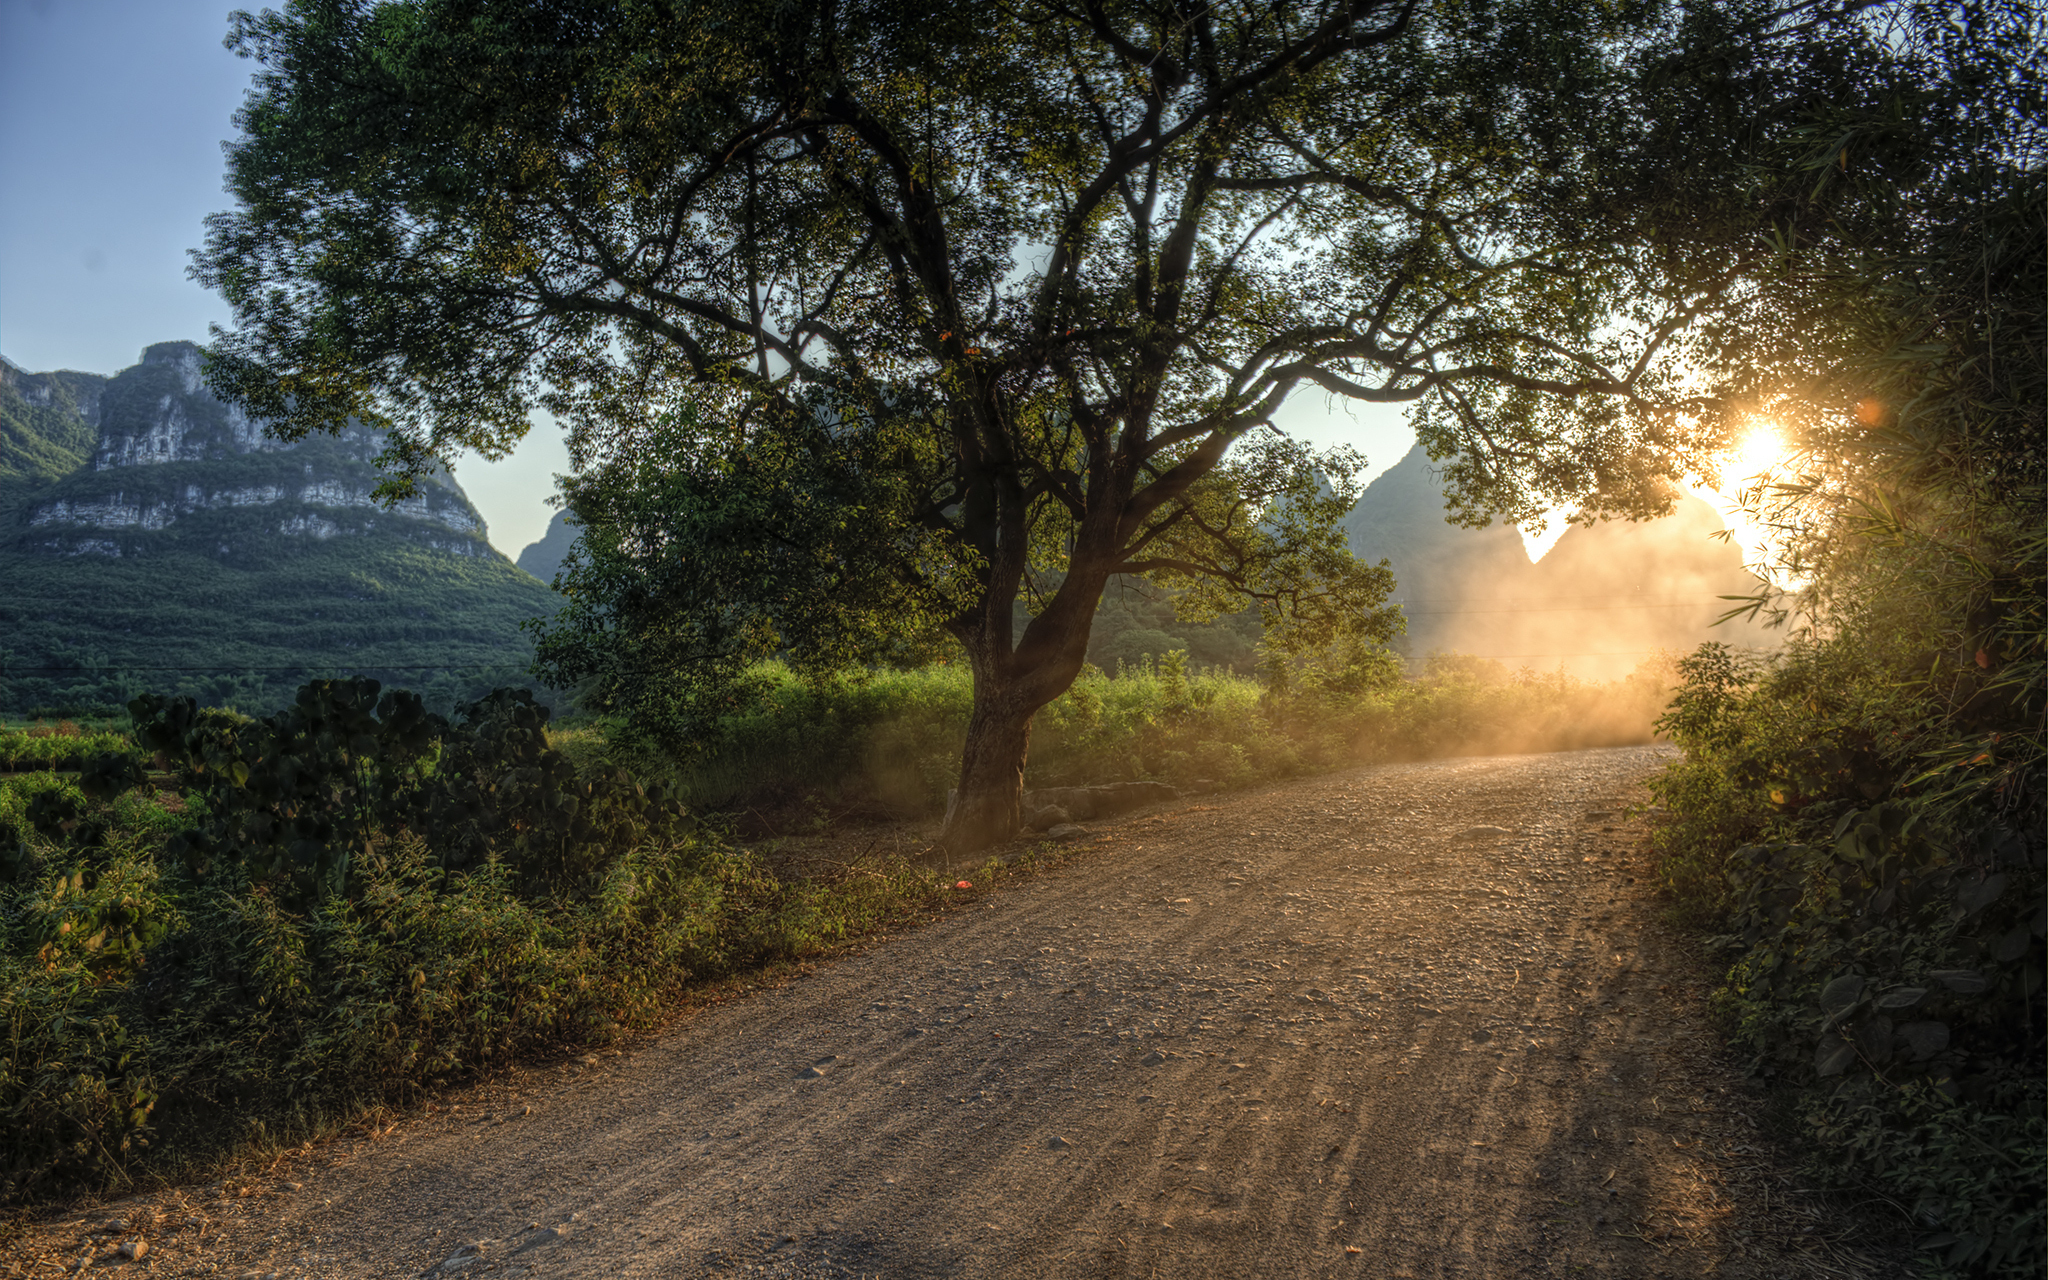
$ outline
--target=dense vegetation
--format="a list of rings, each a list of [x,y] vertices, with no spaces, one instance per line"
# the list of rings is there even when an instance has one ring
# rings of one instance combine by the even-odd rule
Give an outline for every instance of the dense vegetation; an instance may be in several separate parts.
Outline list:
[[[922,908],[942,891],[932,876],[898,864],[871,866],[833,883],[781,881],[662,799],[605,768],[578,770],[544,743],[546,710],[515,694],[470,704],[453,723],[426,713],[417,698],[361,682],[315,682],[286,710],[260,721],[164,699],[137,700],[136,731],[174,770],[138,788],[133,757],[103,757],[74,779],[50,773],[0,780],[0,1203],[110,1185],[207,1161],[248,1142],[297,1139],[365,1104],[394,1099],[525,1050],[597,1042],[654,1021],[685,983],[797,956]]]
[[[1179,616],[1173,594],[1154,588],[1140,579],[1116,579],[1109,584],[1092,623],[1087,650],[1089,664],[1107,672],[1154,663],[1179,650],[1192,671],[1211,668],[1248,675],[1258,669],[1264,630],[1257,610],[1249,609],[1199,622]]]
[[[0,546],[0,572],[9,587],[0,600],[0,709],[20,716],[107,716],[145,690],[193,696],[206,703],[262,711],[287,703],[298,684],[316,676],[358,674],[403,681],[444,711],[501,684],[521,680],[529,652],[518,627],[552,606],[547,589],[496,555],[458,556],[381,536],[321,540],[278,537],[276,511],[229,510],[188,517],[173,526],[202,541],[120,558],[46,556]],[[243,554],[225,558],[203,541],[232,538]]]
[[[447,482],[428,484],[423,514],[372,507],[374,438],[359,430],[289,446],[257,436],[224,405],[188,381],[200,355],[189,343],[152,346],[145,362],[113,376],[0,373],[0,410],[9,443],[0,449],[0,694],[0,714],[33,717],[123,716],[126,701],[147,689],[264,712],[284,704],[308,677],[359,673],[399,680],[443,710],[522,677],[532,651],[520,623],[554,608],[554,597],[461,526],[475,519],[460,491]],[[96,438],[114,466],[87,465]],[[137,444],[168,448],[178,451],[135,459]],[[311,485],[322,501],[303,501]]]
[[[1712,366],[1731,402],[1779,426],[1790,456],[1750,502],[1780,532],[1780,568],[1805,587],[1776,601],[1792,625],[1785,652],[1763,664],[1710,648],[1692,657],[1666,726],[1689,754],[1658,787],[1678,819],[1658,836],[1681,910],[1721,935],[1732,965],[1721,999],[1735,1037],[1782,1087],[1820,1175],[1874,1190],[1920,1228],[1934,1271],[2033,1278],[2048,1265],[2043,1206],[2048,1203],[2048,1005],[2044,1005],[2048,825],[2043,726],[2048,707],[2047,339],[2040,22],[2023,8],[1992,5],[1950,23],[1946,11],[1907,9],[1887,34],[1896,55],[1758,163],[1788,205],[1811,200],[1829,215],[1786,237],[1748,312],[1719,333]]]
[[[101,725],[83,727],[67,719],[54,724],[39,722],[13,730],[0,724],[0,772],[80,771],[94,757],[110,753],[135,754],[132,737],[121,728]]]
[[[87,462],[95,437],[96,402],[104,379],[95,375],[64,372],[40,375],[21,374],[9,366],[0,368],[0,487],[17,493],[68,474]],[[5,514],[14,504],[0,497],[0,514]]]

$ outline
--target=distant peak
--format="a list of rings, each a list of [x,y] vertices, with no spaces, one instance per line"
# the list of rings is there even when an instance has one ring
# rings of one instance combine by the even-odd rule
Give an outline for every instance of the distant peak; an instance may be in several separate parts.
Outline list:
[[[152,344],[144,348],[140,362],[145,365],[166,364],[179,364],[198,359],[201,353],[198,344],[186,339]]]
[[[175,341],[150,345],[143,350],[143,365],[169,366],[176,369],[183,388],[189,394],[198,392],[202,384],[202,353],[197,344],[189,341]]]

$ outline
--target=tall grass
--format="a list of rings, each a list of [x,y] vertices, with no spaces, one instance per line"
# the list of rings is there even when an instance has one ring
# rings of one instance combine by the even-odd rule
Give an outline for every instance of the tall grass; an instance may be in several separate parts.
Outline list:
[[[1314,669],[1279,692],[1252,678],[1215,670],[1190,672],[1173,656],[1106,673],[1088,666],[1069,691],[1039,712],[1033,726],[1026,786],[1041,787],[1150,779],[1200,789],[1243,786],[1362,763],[1559,750],[1649,742],[1668,695],[1670,663],[1662,660],[1614,682],[1585,682],[1560,673],[1514,672],[1487,660],[1438,656],[1415,679],[1368,679],[1351,688],[1338,674]],[[752,694],[693,758],[679,763],[632,759],[639,770],[667,769],[692,807],[731,811],[813,800],[841,808],[912,817],[940,812],[956,774],[973,698],[970,674],[957,664],[806,682],[776,663],[753,671]],[[574,758],[602,757],[629,737],[623,725],[602,723],[553,732],[553,742]]]

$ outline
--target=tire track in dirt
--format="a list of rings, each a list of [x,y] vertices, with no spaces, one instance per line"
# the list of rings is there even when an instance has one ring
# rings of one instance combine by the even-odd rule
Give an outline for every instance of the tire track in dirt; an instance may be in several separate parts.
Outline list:
[[[1677,1277],[1892,1274],[1881,1262],[1769,1228],[1721,1184],[1731,1158],[1765,1151],[1696,1005],[1697,971],[1661,928],[1626,807],[1669,750],[1631,749],[1375,767],[1167,809],[1104,829],[1095,849],[913,934],[824,966],[809,978],[701,1012],[635,1052],[474,1087],[384,1138],[325,1149],[283,1193],[221,1199],[212,1189],[130,1204],[130,1218],[162,1213],[152,1271],[243,1276],[1031,1276]],[[90,1223],[52,1223],[51,1239]]]

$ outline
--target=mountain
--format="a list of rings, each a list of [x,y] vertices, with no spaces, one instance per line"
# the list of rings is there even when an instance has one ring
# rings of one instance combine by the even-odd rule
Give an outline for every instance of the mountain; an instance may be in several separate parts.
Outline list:
[[[540,539],[527,545],[517,557],[516,565],[541,582],[551,584],[562,563],[576,540],[576,527],[569,523],[567,510],[556,512]]]
[[[86,464],[94,442],[101,395],[107,380],[104,376],[72,372],[31,374],[0,358],[0,487],[24,488],[32,484],[52,481]]]
[[[415,497],[387,509],[375,497],[380,436],[366,427],[285,443],[205,389],[196,345],[177,341],[149,346],[139,364],[110,377],[0,369],[0,422],[7,426],[0,473],[0,711],[72,714],[111,710],[139,691],[179,692],[253,711],[276,706],[313,675],[364,674],[423,692],[443,705],[500,684],[520,682],[532,649],[518,624],[555,609],[553,594],[488,546],[482,519],[450,475],[437,476]]]
[[[1468,599],[1537,592],[1534,571],[1518,531],[1498,524],[1475,530],[1454,526],[1445,520],[1445,499],[1427,455],[1418,445],[1393,466],[1372,481],[1343,522],[1353,553],[1368,562],[1389,559],[1399,581],[1394,597],[1412,611],[1447,608]],[[1418,641],[1436,625],[1422,626],[1419,618],[1410,627],[1411,640]],[[1417,644],[1417,653],[1449,646]]]
[[[1763,648],[1774,644],[1774,633],[1752,625],[1712,625],[1730,606],[1721,596],[1751,594],[1757,587],[1736,544],[1713,537],[1724,525],[1708,502],[1683,496],[1671,515],[1659,520],[1571,526],[1539,562],[1531,563],[1518,531],[1498,524],[1473,531],[1446,522],[1442,487],[1419,445],[1370,484],[1344,523],[1354,554],[1373,562],[1386,557],[1398,578],[1395,596],[1410,620],[1405,646],[1412,655],[1455,652],[1498,658],[1507,664],[1601,678],[1620,677],[1659,650],[1687,651],[1710,639]]]

